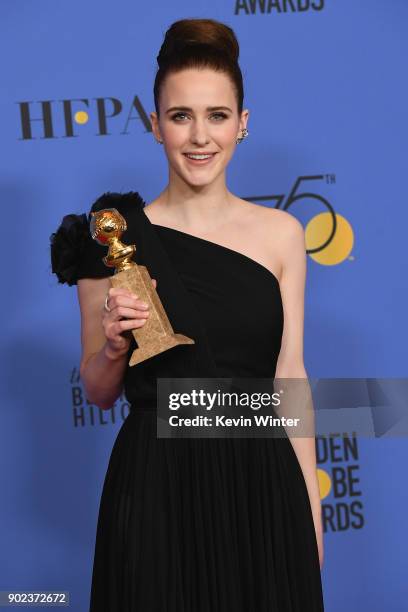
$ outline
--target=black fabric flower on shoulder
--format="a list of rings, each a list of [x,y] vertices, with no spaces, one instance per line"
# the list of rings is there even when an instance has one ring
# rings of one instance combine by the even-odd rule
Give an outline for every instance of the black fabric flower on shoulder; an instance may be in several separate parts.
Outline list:
[[[62,221],[56,232],[52,233],[50,237],[51,261],[52,272],[57,275],[59,283],[66,283],[71,286],[77,283],[77,270],[86,244],[90,237],[90,230],[87,215],[84,213],[80,215],[72,214],[65,215]]]
[[[51,263],[52,272],[57,276],[59,283],[65,283],[71,286],[77,284],[77,275],[80,263],[87,245],[92,239],[90,232],[91,213],[108,208],[116,208],[127,219],[130,215],[130,207],[138,206],[143,209],[145,203],[139,193],[131,191],[127,193],[107,192],[98,197],[91,207],[90,212],[81,214],[69,214],[63,217],[62,221],[56,232],[52,233],[50,237]]]
[[[91,212],[95,212],[107,208],[116,208],[127,220],[131,208],[138,206],[144,209],[145,202],[138,192],[131,191],[126,193],[112,192],[107,192],[101,195],[93,204],[91,208]],[[91,213],[89,213],[88,219],[90,222]]]

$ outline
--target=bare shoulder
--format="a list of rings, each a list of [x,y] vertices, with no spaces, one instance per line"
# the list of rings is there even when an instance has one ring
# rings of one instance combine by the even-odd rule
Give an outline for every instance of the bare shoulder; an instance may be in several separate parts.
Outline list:
[[[274,230],[274,234],[279,229],[279,237],[284,239],[294,235],[300,235],[304,232],[302,224],[289,212],[279,209],[253,203],[249,203],[254,213],[254,219],[256,223],[260,223],[264,227],[266,224],[267,231]]]
[[[297,241],[304,242],[304,229],[302,225],[292,214],[280,209],[270,207],[239,199],[243,213],[241,217],[243,221],[255,234],[259,235],[259,232],[265,232],[270,238],[273,237],[274,244],[289,244]]]
[[[280,279],[287,264],[305,256],[305,238],[303,225],[292,214],[286,211],[242,200],[242,219],[250,233],[252,241],[257,242],[261,257],[265,257],[265,261],[269,261],[269,267],[278,271],[277,275]]]

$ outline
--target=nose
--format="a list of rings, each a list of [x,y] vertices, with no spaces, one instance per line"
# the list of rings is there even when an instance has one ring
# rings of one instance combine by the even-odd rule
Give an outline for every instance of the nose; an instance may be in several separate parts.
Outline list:
[[[204,121],[197,120],[192,123],[190,137],[192,143],[202,146],[208,143],[209,139]]]

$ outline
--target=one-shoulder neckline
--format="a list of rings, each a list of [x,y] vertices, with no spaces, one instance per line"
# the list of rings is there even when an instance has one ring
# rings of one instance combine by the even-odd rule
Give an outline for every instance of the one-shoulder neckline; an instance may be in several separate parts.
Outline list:
[[[149,218],[143,209],[144,215],[152,226],[156,228],[167,230],[173,232],[190,239],[197,240],[228,252],[249,262],[259,269],[263,270],[267,274],[274,280],[280,290],[280,284],[278,279],[276,275],[264,265],[252,258],[237,250],[227,247],[226,246],[207,239],[190,234],[181,230],[158,224],[152,223]]]

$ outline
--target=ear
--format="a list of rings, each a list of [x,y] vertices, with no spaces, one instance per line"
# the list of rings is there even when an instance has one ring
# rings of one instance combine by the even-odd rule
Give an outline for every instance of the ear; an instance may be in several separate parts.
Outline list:
[[[160,132],[159,125],[158,117],[156,112],[150,112],[150,117],[152,129],[153,134],[156,140],[157,141],[162,139]]]
[[[247,126],[249,115],[249,111],[248,109],[244,109],[241,114],[240,121],[239,129],[241,130],[245,128],[247,128]]]

